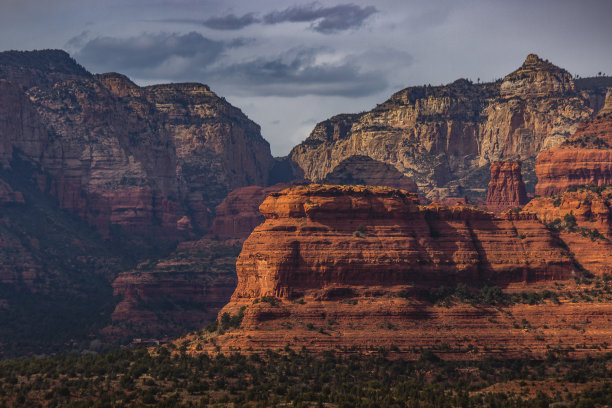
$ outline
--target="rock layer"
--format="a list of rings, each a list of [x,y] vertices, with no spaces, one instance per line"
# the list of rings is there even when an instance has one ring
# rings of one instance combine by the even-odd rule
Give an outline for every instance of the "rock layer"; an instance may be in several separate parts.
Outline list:
[[[524,207],[524,211],[535,213],[542,222],[550,226],[551,230],[556,230],[574,256],[578,263],[587,270],[597,275],[612,274],[612,210],[611,206],[612,198],[612,186],[604,189],[595,188],[566,192],[559,196],[547,197],[537,197]]]
[[[176,336],[205,325],[214,319],[219,311],[228,301],[237,284],[235,264],[240,246],[235,243],[202,239],[198,241],[182,243],[172,255],[158,261],[144,263],[130,271],[122,272],[113,283],[114,295],[121,298],[112,314],[112,325],[102,331],[109,337],[117,337],[125,340],[137,337],[147,337],[158,338],[166,336]]]
[[[268,143],[261,137],[259,127],[241,112],[201,84],[174,84],[139,87],[120,74],[91,75],[62,51],[20,52],[0,53],[0,113],[5,113],[0,123],[0,164],[7,168],[17,153],[41,169],[39,184],[43,190],[55,196],[61,205],[98,228],[107,237],[113,225],[119,225],[128,231],[140,234],[155,234],[172,239],[183,237],[186,223],[199,233],[208,228],[211,210],[234,188],[252,184],[266,185],[273,164]]]
[[[266,219],[245,242],[237,263],[239,284],[231,300],[238,301],[264,296],[287,298],[299,297],[311,290],[322,294],[330,287],[341,285],[352,287],[374,285],[396,286],[468,283],[483,280],[500,285],[569,278],[572,265],[567,253],[557,244],[546,228],[530,215],[508,213],[502,219],[479,209],[461,206],[447,207],[438,205],[420,206],[416,195],[399,190],[381,187],[311,185],[296,187],[269,195],[260,208]]]
[[[495,83],[474,84],[466,80],[458,80],[446,86],[427,86],[407,88],[394,94],[390,99],[369,112],[351,115],[338,115],[318,124],[307,139],[292,150],[291,157],[304,171],[306,178],[319,183],[343,161],[354,155],[363,155],[391,165],[416,182],[429,199],[439,199],[449,195],[485,196],[487,178],[481,178],[482,169],[491,162],[502,160],[532,161],[541,150],[558,145],[574,132],[580,123],[590,118],[594,111],[591,106],[603,91],[599,89],[584,89],[577,93],[571,74],[531,54],[519,69]]]
[[[239,188],[231,192],[215,210],[216,215],[208,235],[217,239],[227,240],[232,239],[243,240],[247,238],[255,227],[265,220],[259,209],[259,207],[267,196],[273,192],[277,192],[289,187],[291,185],[283,182],[269,187],[251,186]]]
[[[491,174],[486,201],[486,207],[493,211],[503,211],[511,208],[520,207],[526,204],[528,200],[524,183],[522,179],[520,162],[495,162],[490,165],[490,174]]]
[[[497,285],[507,293],[557,287],[571,288],[579,274],[578,268],[558,237],[537,220],[535,213],[507,212],[499,216],[476,208],[463,206],[419,205],[416,195],[399,190],[381,187],[312,185],[295,187],[269,195],[260,208],[266,219],[245,242],[237,263],[238,285],[229,303],[219,314],[237,315],[242,310],[244,317],[240,328],[209,339],[202,335],[187,336],[188,349],[195,353],[217,347],[224,351],[253,350],[289,346],[321,350],[339,347],[358,350],[383,347],[404,351],[422,347],[438,347],[452,358],[473,358],[487,354],[517,357],[528,349],[539,355],[546,353],[550,344],[593,345],[603,344],[610,335],[605,315],[612,312],[612,303],[581,304],[544,302],[538,305],[471,305],[454,301],[444,306],[430,300],[431,293],[462,284],[467,286]],[[579,323],[586,331],[574,330]]]
[[[536,173],[538,180],[536,187],[536,194],[542,196],[548,196],[562,193],[570,188],[585,185],[605,186],[612,185],[612,90],[607,95],[605,105],[595,118],[581,125],[574,135],[560,146],[556,148],[543,151],[538,156],[536,163]]]
[[[348,158],[335,167],[332,172],[325,177],[324,184],[362,185],[385,186],[401,189],[410,192],[417,192],[417,186],[415,182],[400,172],[394,167],[386,163],[374,160],[367,156],[356,155]]]

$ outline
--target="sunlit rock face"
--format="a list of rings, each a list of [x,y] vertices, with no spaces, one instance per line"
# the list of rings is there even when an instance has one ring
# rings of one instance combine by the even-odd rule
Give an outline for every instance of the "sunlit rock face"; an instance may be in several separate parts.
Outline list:
[[[536,187],[536,194],[542,196],[548,196],[561,193],[573,187],[585,185],[604,186],[612,184],[612,91],[608,91],[605,104],[596,117],[582,124],[570,138],[558,147],[541,152],[538,156],[535,169],[538,180]]]
[[[498,212],[517,207],[523,206],[528,200],[524,183],[522,179],[521,166],[521,162],[495,162],[490,165],[490,175],[491,173],[486,202],[486,207],[491,210]]]
[[[605,94],[605,87],[585,85],[579,91],[568,72],[532,54],[528,56],[521,67],[498,82],[477,84],[462,79],[444,86],[424,86],[407,88],[394,94],[390,99],[368,112],[335,116],[318,124],[307,139],[293,149],[290,156],[303,170],[306,177],[315,182],[321,182],[342,162],[355,155],[362,155],[391,165],[418,184],[420,190],[430,199],[441,199],[447,196],[486,196],[489,163],[497,161],[524,161],[524,171],[533,173],[533,161],[540,151],[559,145],[576,130],[581,123],[591,117]]]

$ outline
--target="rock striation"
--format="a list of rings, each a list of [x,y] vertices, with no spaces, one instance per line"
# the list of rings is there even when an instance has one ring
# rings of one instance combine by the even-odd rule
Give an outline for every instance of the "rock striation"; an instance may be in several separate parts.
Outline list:
[[[238,284],[229,304],[222,309],[218,316],[244,314],[240,328],[208,339],[201,334],[186,337],[190,352],[217,347],[223,350],[256,350],[289,346],[321,350],[339,347],[356,350],[383,347],[402,350],[433,346],[448,350],[486,348],[488,354],[517,356],[527,348],[542,356],[547,350],[546,345],[561,341],[565,344],[600,344],[609,336],[603,316],[612,311],[612,303],[583,306],[570,303],[531,305],[515,304],[502,308],[493,304],[476,306],[454,301],[444,306],[431,301],[432,295],[451,287],[497,286],[507,293],[571,285],[580,272],[570,254],[556,235],[539,222],[534,213],[508,211],[499,216],[476,208],[459,205],[449,207],[435,204],[420,206],[416,194],[385,187],[311,185],[296,187],[270,194],[260,208],[266,219],[246,240],[237,262]],[[584,319],[595,322],[586,335],[569,327]],[[525,322],[547,326],[545,330],[534,329]],[[475,358],[463,351],[454,358]]]
[[[319,183],[342,162],[355,155],[363,155],[391,165],[416,182],[429,199],[441,199],[447,196],[485,196],[488,181],[486,169],[489,163],[502,160],[520,160],[528,164],[543,150],[560,144],[577,129],[580,123],[590,118],[605,91],[598,87],[583,86],[578,92],[570,73],[531,54],[520,68],[498,82],[477,84],[461,79],[444,86],[430,86],[410,87],[396,93],[387,101],[366,113],[335,116],[318,124],[307,139],[292,150],[290,156],[304,171],[305,177]]]
[[[359,155],[348,157],[332,170],[324,179],[324,184],[365,185],[384,186],[396,188],[411,192],[417,192],[417,186],[415,182],[400,172],[393,166],[383,162],[375,160],[367,156]]]
[[[590,185],[601,186],[612,185],[612,89],[607,95],[605,104],[596,117],[580,126],[576,132],[568,140],[558,147],[541,152],[538,156],[535,169],[538,180],[536,187],[536,194],[542,196],[549,196],[562,193],[573,187],[584,185]]]
[[[245,242],[237,263],[238,286],[232,298],[236,301],[265,296],[292,298],[304,296],[307,291],[313,291],[322,296],[329,287],[344,285],[351,287],[375,285],[393,286],[468,283],[483,280],[502,285],[568,278],[572,264],[566,252],[558,246],[545,227],[530,215],[508,213],[501,219],[488,212],[465,206],[448,207],[435,204],[420,206],[416,195],[400,190],[381,187],[310,185],[296,187],[269,195],[259,208],[266,219]]]
[[[17,153],[41,170],[38,180],[41,189],[57,198],[60,205],[96,227],[104,236],[109,236],[112,225],[118,225],[130,232],[141,234],[155,234],[172,239],[185,237],[185,230],[201,232],[207,229],[211,220],[211,211],[231,190],[245,185],[266,184],[274,162],[270,154],[268,143],[261,137],[258,125],[202,84],[174,84],[139,87],[121,74],[90,75],[63,51],[48,51],[0,53],[0,112],[4,113],[0,122],[0,164],[7,168]]]
[[[215,241],[204,238],[198,241],[185,242],[180,244],[176,251],[161,260],[144,262],[132,270],[121,273],[113,283],[114,295],[121,299],[111,315],[112,324],[103,330],[107,338],[118,338],[125,342],[135,338],[157,338],[180,335],[203,326],[215,319],[219,311],[228,301],[236,286],[235,262],[241,246],[234,242]]]
[[[574,191],[566,191],[560,195],[549,197],[537,197],[525,206],[524,210],[533,213],[552,230],[556,232],[565,243],[581,267],[597,275],[612,274],[612,187],[602,188],[592,188],[581,188]]]
[[[495,162],[490,164],[490,172],[491,176],[485,205],[488,209],[498,212],[525,205],[528,201],[525,185],[522,179],[521,166],[521,162]]]
[[[225,240],[229,240],[233,239],[242,241],[246,239],[255,227],[265,220],[259,209],[259,207],[267,196],[271,193],[280,191],[290,187],[290,183],[280,183],[269,187],[252,186],[242,187],[231,192],[216,208],[215,213],[216,215],[209,232],[208,236],[218,239]]]

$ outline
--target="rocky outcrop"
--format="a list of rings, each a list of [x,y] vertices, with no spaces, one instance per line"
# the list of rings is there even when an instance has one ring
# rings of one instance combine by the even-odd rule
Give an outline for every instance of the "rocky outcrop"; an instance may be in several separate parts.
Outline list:
[[[14,191],[9,184],[0,179],[0,206],[10,204],[23,204],[25,201],[22,193],[18,191]]]
[[[493,211],[501,211],[525,205],[528,200],[524,183],[522,179],[520,162],[495,162],[490,164],[490,174],[491,174],[486,201],[486,207]]]
[[[562,193],[573,187],[585,185],[603,186],[612,185],[612,90],[607,95],[605,105],[595,118],[580,126],[576,133],[559,147],[543,151],[538,156],[536,163],[536,173],[538,180],[536,187],[536,194],[542,196],[549,196]]]
[[[414,180],[429,199],[440,199],[450,195],[483,197],[486,193],[486,178],[481,178],[482,169],[491,162],[502,160],[531,161],[540,151],[560,144],[575,131],[579,124],[592,116],[599,97],[601,90],[588,87],[576,92],[571,74],[533,55],[529,55],[522,67],[496,83],[476,84],[466,80],[458,80],[446,86],[427,86],[407,88],[394,94],[390,99],[369,112],[352,115],[338,115],[318,124],[307,139],[292,150],[291,157],[304,171],[306,178],[319,183],[343,161],[354,155],[365,155],[375,160],[387,163]]]
[[[149,337],[156,338],[179,335],[203,326],[215,319],[218,312],[228,301],[237,284],[235,265],[240,246],[230,242],[216,241],[203,239],[199,241],[181,243],[173,254],[161,260],[143,263],[133,270],[121,273],[113,283],[114,295],[121,299],[112,314],[112,325],[104,329],[103,333],[107,336],[127,340],[136,337]]]
[[[169,239],[185,238],[186,229],[200,233],[208,228],[212,208],[220,203],[227,193],[237,187],[254,184],[266,185],[273,163],[268,143],[261,137],[259,127],[241,112],[201,84],[175,84],[139,87],[124,76],[117,74],[91,75],[62,51],[42,51],[29,53],[9,52],[0,54],[0,111],[7,114],[0,124],[0,161],[6,168],[17,152],[42,170],[38,180],[42,189],[56,197],[61,205],[96,227],[103,235],[108,236],[112,225],[119,225],[130,232],[163,236]]]
[[[547,60],[543,62],[536,54],[529,54],[521,67],[504,78],[500,88],[500,93],[503,98],[519,98],[546,97],[554,95],[564,95],[575,91],[575,88],[572,76],[569,72],[554,65]]]
[[[386,186],[401,189],[410,192],[417,192],[417,186],[415,182],[400,172],[394,167],[386,163],[374,160],[367,156],[358,155],[350,157],[343,161],[337,166],[325,178],[323,183],[328,184],[361,185]]]
[[[215,210],[216,215],[208,235],[217,239],[227,240],[232,239],[243,240],[247,238],[255,227],[265,220],[258,208],[270,193],[280,191],[291,186],[287,183],[280,183],[269,187],[251,186],[239,188],[231,192]]]
[[[350,287],[420,285],[467,283],[484,280],[504,286],[512,282],[531,282],[569,277],[571,264],[567,253],[557,245],[548,231],[534,217],[510,214],[501,219],[481,210],[463,206],[447,207],[434,204],[420,208],[416,195],[399,190],[381,187],[312,185],[296,187],[269,195],[260,208],[266,219],[245,242],[237,263],[238,286],[232,298],[236,302],[263,296],[289,298],[302,297],[309,291],[322,296],[329,287],[346,285]]]
[[[469,348],[474,354],[456,351],[458,358],[475,358],[480,353],[518,357],[527,348],[542,356],[551,344],[600,344],[610,335],[603,315],[612,311],[612,302],[583,305],[547,302],[532,305],[495,303],[468,305],[457,295],[444,305],[437,303],[437,295],[455,286],[467,294],[470,288],[495,285],[507,294],[560,287],[568,289],[580,275],[578,268],[555,234],[538,221],[534,213],[509,211],[499,216],[476,208],[457,205],[450,207],[434,204],[421,207],[415,194],[383,187],[311,185],[294,187],[268,196],[260,208],[266,219],[245,242],[237,262],[238,284],[229,304],[222,309],[219,321],[226,312],[230,316],[243,315],[241,326],[225,334],[187,336],[188,350],[195,353],[199,350],[259,350],[287,345],[317,350],[340,347],[349,350],[365,350],[382,347],[405,351],[416,348],[438,346],[452,357],[453,350]],[[594,323],[585,333],[572,328],[586,316]]]
[[[551,230],[556,231],[568,247],[579,264],[587,270],[598,275],[606,274],[612,274],[612,187],[604,188],[595,188],[591,187],[569,191],[557,196],[549,197],[536,197],[523,210],[537,214],[538,219],[549,226]]]

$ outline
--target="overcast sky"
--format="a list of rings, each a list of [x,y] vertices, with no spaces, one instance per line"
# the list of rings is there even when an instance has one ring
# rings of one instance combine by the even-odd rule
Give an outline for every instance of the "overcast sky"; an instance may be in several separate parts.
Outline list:
[[[124,73],[141,85],[165,82],[195,81],[205,83],[261,125],[263,136],[270,142],[273,155],[284,155],[307,136],[317,122],[339,113],[368,110],[402,88],[414,85],[447,83],[461,77],[489,81],[503,76],[520,66],[526,55],[532,51],[575,74],[590,76],[602,71],[612,75],[612,0],[536,0],[362,1],[198,0],[0,0],[0,50],[64,48],[92,73],[114,71]]]

